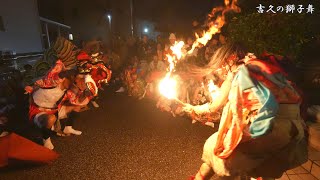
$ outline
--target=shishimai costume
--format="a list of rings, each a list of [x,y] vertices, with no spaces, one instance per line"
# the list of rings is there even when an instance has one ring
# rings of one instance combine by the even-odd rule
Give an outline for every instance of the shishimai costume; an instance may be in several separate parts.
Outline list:
[[[51,142],[50,137],[52,133],[51,130],[52,126],[50,124],[59,119],[58,114],[62,113],[65,114],[68,112],[63,112],[65,109],[61,109],[63,102],[64,97],[65,97],[68,85],[64,85],[65,81],[72,81],[71,75],[73,76],[71,71],[67,71],[64,65],[61,60],[58,60],[53,68],[50,69],[46,76],[41,79],[36,81],[32,91],[29,91],[30,95],[29,108],[29,118],[30,122],[35,124],[38,127],[42,129],[42,133],[44,141],[44,146],[50,149],[54,148]],[[69,80],[65,80],[66,77]]]
[[[57,113],[64,97],[66,90],[62,90],[58,87],[63,81],[63,77],[71,77],[73,72],[75,72],[70,69],[74,69],[76,64],[76,54],[78,51],[75,45],[69,41],[61,37],[59,37],[55,43],[44,53],[44,58],[50,63],[52,63],[52,68],[47,72],[45,76],[38,80],[34,83],[34,87],[29,93],[31,94],[30,99],[29,113],[29,117],[30,121],[34,121],[34,118],[36,118],[42,114],[53,114]]]
[[[211,178],[215,174],[221,177],[230,176],[225,179],[234,179],[241,175],[257,178],[257,177],[268,178],[280,178],[285,171],[301,165],[308,160],[306,126],[300,115],[300,110],[301,96],[298,92],[293,82],[287,80],[287,74],[278,64],[271,61],[263,61],[257,58],[252,54],[246,54],[244,47],[239,44],[230,43],[218,49],[209,63],[204,67],[194,68],[196,77],[202,76],[214,72],[218,73],[222,77],[223,81],[219,91],[219,95],[212,102],[199,106],[185,105],[185,111],[200,114],[203,112],[215,112],[223,107],[223,110],[218,131],[208,138],[204,146],[202,158],[203,162],[199,170],[194,179],[198,180]]]
[[[292,83],[286,79],[286,73],[276,64],[258,59],[253,56],[247,57],[244,65],[240,65],[236,74],[230,82],[231,84],[227,103],[224,107],[218,132],[209,137],[204,146],[203,151],[202,160],[207,166],[212,168],[215,173],[220,176],[228,176],[247,175],[253,177],[262,177],[279,178],[287,170],[298,166],[307,161],[307,143],[305,125],[300,115],[299,105],[301,101],[300,96]]]
[[[64,49],[62,48],[55,49],[55,47],[60,47],[55,45],[47,51],[53,51],[57,53],[51,59],[57,58],[53,66],[44,77],[35,82],[33,90],[29,90],[30,95],[29,118],[31,122],[32,122],[43,130],[44,145],[50,149],[54,149],[49,136],[52,134],[51,129],[48,124],[49,119],[43,120],[43,117],[51,117],[50,121],[59,122],[59,121],[67,118],[69,113],[73,111],[72,107],[80,106],[88,103],[88,99],[97,95],[98,89],[95,82],[90,75],[84,75],[83,80],[85,84],[87,93],[75,91],[74,85],[70,86],[75,78],[76,74],[79,74],[76,69],[77,62],[76,53],[77,50],[72,50],[76,47],[74,45],[69,48],[71,56],[67,56],[67,59],[63,59],[64,56],[59,56],[59,49]],[[73,130],[71,124],[67,124],[67,133],[77,134],[81,134],[81,132]],[[56,43],[60,42],[60,44],[72,44],[71,42],[64,39],[58,38]],[[59,131],[61,127],[59,123],[58,124],[56,131]],[[67,78],[69,82],[65,84],[65,79]]]
[[[110,80],[112,76],[112,72],[110,68],[105,66],[103,61],[100,58],[101,54],[99,52],[98,54],[89,56],[86,52],[82,51],[81,51],[77,57],[78,62],[77,64],[79,72],[79,73],[84,74],[90,74],[90,75],[95,82],[98,87],[101,88],[101,85],[104,83],[108,83]]]
[[[94,61],[94,59],[85,52],[81,51],[77,56],[77,74],[75,82],[71,86],[67,91],[65,96],[63,100],[63,105],[59,114],[61,129],[65,129],[62,131],[67,134],[74,134],[79,135],[83,132],[72,129],[73,120],[72,115],[72,111],[70,114],[68,109],[73,106],[78,106],[82,108],[80,109],[85,109],[89,102],[94,100],[97,96],[99,87],[101,87],[101,83],[106,83],[110,80],[112,71],[104,66],[103,62],[99,61]],[[80,87],[83,82],[86,87]]]

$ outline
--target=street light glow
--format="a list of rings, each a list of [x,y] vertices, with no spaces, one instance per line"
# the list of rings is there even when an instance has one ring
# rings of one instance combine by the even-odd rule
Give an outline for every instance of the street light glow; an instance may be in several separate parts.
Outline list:
[[[144,28],[144,32],[147,33],[148,33],[149,29],[148,31],[148,28]]]
[[[107,15],[108,19],[111,20],[111,15]]]
[[[73,40],[73,34],[71,32],[69,35],[69,40]]]

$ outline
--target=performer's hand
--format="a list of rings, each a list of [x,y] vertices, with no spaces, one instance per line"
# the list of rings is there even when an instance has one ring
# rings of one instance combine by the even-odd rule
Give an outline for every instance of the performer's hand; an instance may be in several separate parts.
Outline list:
[[[193,108],[193,112],[197,115],[200,115],[204,113],[208,113],[212,112],[210,110],[210,105],[211,104],[207,103],[206,104],[194,106]]]
[[[31,94],[33,90],[33,87],[31,86],[26,86],[25,89],[25,93],[23,94]]]
[[[185,104],[184,108],[183,106],[182,109],[185,113],[186,112],[190,113],[194,110],[194,106],[193,106],[190,104]]]

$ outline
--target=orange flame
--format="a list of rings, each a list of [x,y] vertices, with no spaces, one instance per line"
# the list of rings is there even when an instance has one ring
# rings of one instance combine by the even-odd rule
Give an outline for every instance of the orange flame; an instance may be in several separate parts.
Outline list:
[[[238,0],[233,0],[230,5],[230,0],[224,0],[225,7],[221,6],[219,7],[213,8],[211,12],[208,16],[207,22],[210,22],[206,25],[209,27],[207,31],[204,31],[201,37],[197,34],[195,34],[197,40],[193,44],[191,49],[187,52],[183,52],[182,50],[185,43],[183,41],[177,42],[172,46],[170,47],[173,55],[168,54],[166,55],[168,59],[169,64],[169,68],[166,77],[162,81],[161,86],[159,89],[161,94],[167,97],[166,94],[171,94],[170,99],[173,99],[176,94],[174,87],[166,89],[162,87],[171,87],[174,83],[173,84],[174,79],[170,77],[172,72],[174,71],[175,65],[179,60],[187,54],[192,54],[195,49],[201,45],[199,44],[206,45],[215,33],[219,33],[221,29],[225,23],[225,12],[231,11],[240,12],[240,8],[236,5]],[[212,80],[209,83],[209,91],[212,91],[211,95],[213,99],[219,94],[216,87]],[[217,15],[220,11],[222,15]],[[170,85],[171,82],[171,86]]]
[[[175,42],[175,45],[169,48],[172,50],[173,54],[175,54],[178,60],[181,59],[182,55],[183,55],[182,51],[182,47],[183,48],[185,43],[182,41],[178,42]]]
[[[170,78],[171,73],[167,73],[164,79],[161,80],[159,84],[159,90],[163,96],[164,96],[169,99],[176,99],[177,88],[176,90],[177,83],[175,79],[174,78]]]
[[[231,4],[230,5],[230,0],[225,0],[224,3],[225,3],[225,7],[219,7],[213,8],[212,12],[208,16],[208,24],[209,28],[205,33],[204,31],[201,37],[196,33],[195,36],[196,36],[196,40],[193,44],[191,50],[188,51],[188,54],[192,54],[192,53],[197,46],[198,48],[200,44],[205,45],[206,45],[209,40],[211,40],[212,36],[217,33],[219,33],[221,28],[224,26],[225,22],[225,13],[229,11],[231,11],[240,12],[240,8],[235,4],[237,4],[237,0],[233,0]],[[221,12],[221,15],[217,16],[218,17],[214,20],[212,20],[216,15],[218,12]]]
[[[220,32],[220,29],[224,26],[225,22],[225,13],[229,11],[231,11],[240,12],[240,8],[235,4],[237,4],[237,0],[233,0],[231,4],[230,5],[230,0],[225,0],[224,3],[225,3],[225,7],[221,6],[219,7],[213,8],[210,14],[208,14],[208,18],[207,22],[210,22],[206,25],[209,27],[208,30],[203,32],[201,36],[198,35],[200,34],[195,33],[196,39],[192,46],[192,48],[186,53],[188,54],[192,54],[195,49],[196,48],[200,46],[200,44],[205,45],[211,40],[213,35]],[[176,42],[170,49],[172,50],[174,55],[176,55],[178,59],[182,59],[180,58],[184,56],[187,54],[182,52],[183,45],[186,44],[182,41],[178,42]],[[222,15],[217,15],[220,11]]]

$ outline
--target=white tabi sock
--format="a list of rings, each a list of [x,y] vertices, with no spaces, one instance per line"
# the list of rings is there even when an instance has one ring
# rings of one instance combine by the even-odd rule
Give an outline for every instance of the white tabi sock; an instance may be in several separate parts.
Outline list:
[[[62,131],[66,134],[68,134],[81,135],[82,133],[83,132],[73,129],[72,126],[65,126],[64,131]]]
[[[121,87],[115,92],[120,93],[125,91],[124,87]]]
[[[51,141],[51,140],[50,136],[48,139],[43,139],[44,148],[45,147],[49,149],[52,150],[54,149],[54,147]]]
[[[206,122],[205,125],[209,126],[213,128],[214,128],[214,123],[210,122]]]
[[[92,105],[96,108],[99,108],[100,107],[99,104],[95,101],[91,101]]]

